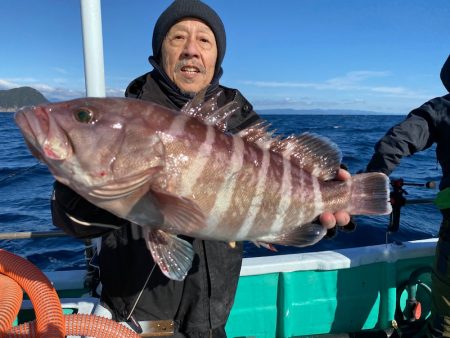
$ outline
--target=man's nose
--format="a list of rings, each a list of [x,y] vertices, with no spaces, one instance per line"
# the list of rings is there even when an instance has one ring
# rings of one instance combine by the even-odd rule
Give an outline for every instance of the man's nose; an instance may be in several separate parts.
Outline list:
[[[195,38],[191,37],[189,37],[186,41],[185,45],[184,46],[183,55],[187,57],[198,57],[199,55],[199,51],[197,42]]]

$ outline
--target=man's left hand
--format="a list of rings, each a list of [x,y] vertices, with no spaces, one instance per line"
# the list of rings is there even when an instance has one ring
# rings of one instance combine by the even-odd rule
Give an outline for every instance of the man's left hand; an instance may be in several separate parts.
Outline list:
[[[336,225],[341,226],[346,226],[350,221],[350,214],[344,211],[338,211],[333,214],[333,213],[325,211],[320,215],[319,220],[324,227],[328,229],[334,228]],[[339,169],[338,174],[337,172],[336,180],[344,181],[349,180],[351,176],[348,171],[343,169]]]

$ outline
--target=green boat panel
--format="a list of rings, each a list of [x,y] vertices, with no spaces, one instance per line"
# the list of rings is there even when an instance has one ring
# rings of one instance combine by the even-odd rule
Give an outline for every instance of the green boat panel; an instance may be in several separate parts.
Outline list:
[[[326,334],[336,334],[376,330],[386,330],[391,328],[395,315],[397,295],[397,289],[407,281],[415,270],[431,266],[433,261],[436,239],[321,252],[278,256],[250,258],[244,260],[235,300],[226,329],[228,337],[293,337]],[[429,296],[422,288],[418,288],[417,296],[425,306],[424,310],[429,312]],[[400,306],[404,310],[407,296],[399,292]],[[267,276],[271,280],[260,283]],[[274,281],[278,281],[278,287],[274,288]],[[429,280],[424,279],[424,283],[429,285]],[[277,292],[275,301],[273,292]],[[261,310],[265,315],[258,315]]]
[[[340,334],[390,329],[395,316],[397,295],[399,300],[399,309],[405,313],[408,295],[413,292],[422,305],[422,311],[424,318],[429,315],[430,301],[430,279],[429,270],[432,265],[437,238],[427,240],[338,250],[289,255],[249,258],[244,259],[235,300],[226,328],[228,338],[246,337],[267,338],[301,337],[324,334]],[[76,313],[91,314],[99,299],[89,296],[83,286],[84,271],[57,271],[45,273],[52,282],[59,294],[64,313]],[[28,299],[23,301],[22,307],[15,325],[28,321],[33,319],[33,306]],[[412,280],[411,287],[406,288],[407,280]]]
[[[276,333],[278,313],[277,298],[278,300],[278,283],[279,273],[268,274],[252,276],[247,276],[239,280],[237,293],[235,298],[239,300],[239,306],[233,308],[229,318],[226,330],[229,337],[253,336],[258,337],[271,338],[276,337]]]
[[[280,310],[284,315],[279,317],[279,331],[277,336],[286,337],[328,333],[357,332],[363,330],[385,328],[391,323],[382,317],[383,309],[395,308],[395,286],[394,281],[390,282],[388,277],[392,273],[386,270],[393,268],[380,263],[355,268],[327,271],[306,271],[287,273],[282,273],[280,287]],[[394,315],[390,312],[387,318]]]

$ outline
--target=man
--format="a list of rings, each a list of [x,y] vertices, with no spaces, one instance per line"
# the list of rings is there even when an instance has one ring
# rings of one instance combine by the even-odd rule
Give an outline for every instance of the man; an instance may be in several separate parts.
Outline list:
[[[226,337],[225,326],[233,302],[242,260],[242,242],[233,247],[229,243],[191,239],[195,253],[193,265],[184,282],[167,279],[155,266],[139,228],[92,205],[65,186],[56,181],[54,199],[52,204],[53,222],[79,239],[102,235],[102,244],[99,256],[100,274],[102,285],[101,304],[114,320],[126,322],[138,332],[143,321],[168,320],[173,321],[176,337]],[[206,88],[206,99],[222,90],[218,103],[220,107],[234,99],[241,109],[235,112],[228,123],[228,131],[234,133],[247,127],[260,119],[248,101],[236,90],[219,85],[222,70],[221,66],[226,47],[225,31],[222,21],[210,7],[197,0],[179,0],[172,3],[161,15],[155,25],[152,44],[153,54],[149,60],[154,69],[131,82],[126,91],[126,96],[151,101],[170,108],[178,110],[197,93]],[[333,214],[328,212],[321,215],[321,223],[329,229],[337,224],[346,225],[350,216],[344,212]],[[349,173],[343,170],[339,174],[340,179],[348,179]],[[96,224],[87,228],[82,223]]]
[[[411,155],[419,151],[429,148],[433,143],[437,144],[436,150],[437,158],[442,168],[443,174],[440,186],[441,193],[446,189],[450,189],[450,93],[444,96],[435,98],[410,112],[406,119],[391,129],[387,133],[375,146],[375,152],[367,167],[366,171],[380,171],[388,175],[396,168],[402,157]],[[450,200],[448,206],[441,210],[443,215],[443,221],[440,229],[432,278],[432,313],[428,335],[432,337],[450,337],[450,211]],[[441,79],[446,89],[450,92],[450,55],[441,71]]]

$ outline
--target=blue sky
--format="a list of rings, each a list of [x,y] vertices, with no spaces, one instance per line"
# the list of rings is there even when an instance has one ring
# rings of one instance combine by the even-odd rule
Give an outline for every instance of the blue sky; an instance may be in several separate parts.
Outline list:
[[[253,0],[206,0],[221,16],[227,30],[227,47],[222,84],[240,89],[257,110],[275,108],[314,109],[353,109],[405,114],[429,99],[447,93],[439,80],[439,72],[450,51],[450,2],[446,0],[288,0],[273,1]],[[83,58],[79,0],[0,0],[0,42],[0,90],[26,85],[34,87],[53,100],[65,100],[85,95]],[[160,13],[172,2],[164,0],[102,0],[103,32],[107,96],[121,96],[130,80],[152,69],[146,59],[151,53],[151,38],[154,24]]]

